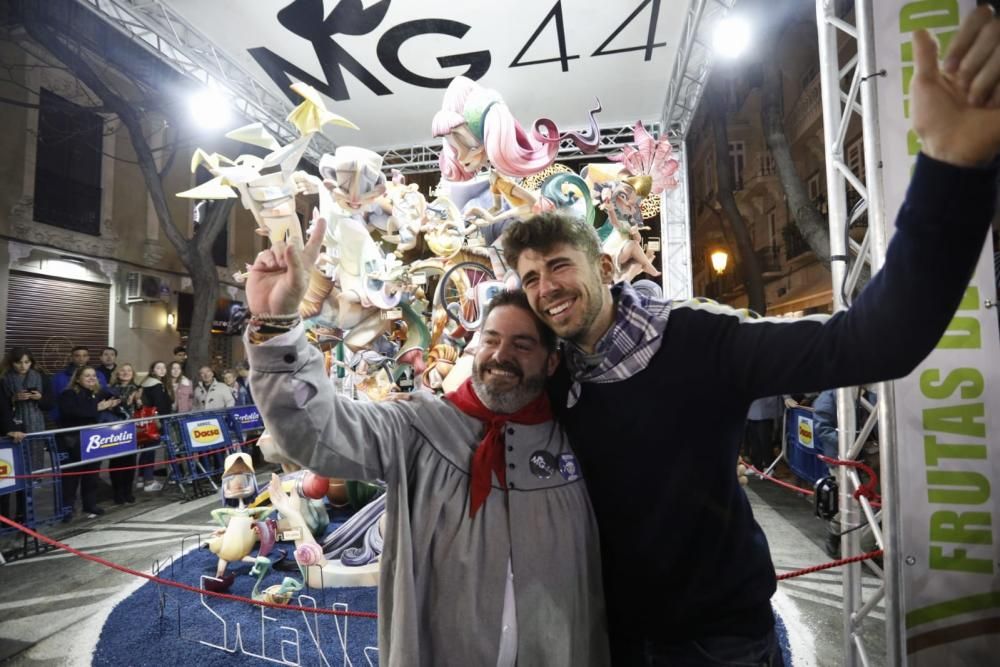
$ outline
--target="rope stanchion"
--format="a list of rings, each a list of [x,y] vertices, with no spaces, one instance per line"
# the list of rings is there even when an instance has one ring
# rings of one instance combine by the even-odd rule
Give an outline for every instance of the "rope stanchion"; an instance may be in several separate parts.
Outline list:
[[[307,607],[299,605],[285,605],[229,594],[210,591],[135,570],[82,551],[37,532],[0,514],[0,522],[18,530],[49,545],[90,561],[118,571],[171,587],[212,597],[241,602],[263,607],[338,616],[350,616],[364,618],[377,619],[379,614],[372,612],[345,611]]]
[[[228,445],[220,448],[197,453],[193,455],[136,465],[104,468],[100,470],[73,470],[61,472],[41,473],[13,475],[0,475],[0,479],[25,479],[50,478],[72,476],[90,475],[108,472],[113,472],[131,470],[137,470],[149,467],[157,467],[199,458],[224,452],[233,448],[255,443],[260,438],[252,438],[245,441]],[[126,456],[132,454],[137,455],[141,453],[141,448],[121,456]]]
[[[883,556],[883,550],[874,551],[811,567],[790,572],[777,576],[778,581],[789,579],[857,562],[868,560]]]

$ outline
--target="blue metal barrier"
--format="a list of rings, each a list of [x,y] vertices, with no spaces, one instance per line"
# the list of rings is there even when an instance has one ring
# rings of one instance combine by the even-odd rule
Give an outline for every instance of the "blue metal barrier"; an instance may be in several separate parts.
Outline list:
[[[800,478],[814,484],[819,479],[828,475],[827,466],[816,457],[823,452],[817,448],[818,442],[815,437],[813,415],[811,410],[799,407],[786,409],[785,422],[786,451],[788,463],[793,472]]]
[[[226,418],[232,434],[234,444],[238,444],[258,435],[264,428],[263,420],[256,405],[232,406],[226,409]]]
[[[0,439],[0,501],[4,514],[33,529],[60,521],[64,516],[61,479],[57,477],[19,478],[12,476],[32,474],[37,469],[49,468],[58,474],[59,468],[59,455],[54,436],[50,434],[33,434],[18,443],[6,438]],[[5,552],[4,556],[8,561],[27,556],[32,549],[37,553],[49,550],[14,528],[1,527],[0,537],[16,534],[23,538],[20,552]]]
[[[233,446],[234,442],[230,433],[226,414],[221,412],[203,412],[192,415],[179,416],[174,419],[179,436],[178,443],[183,445],[184,451],[178,456],[194,456],[204,452]],[[185,462],[186,474],[182,481],[192,483],[196,495],[203,495],[208,490],[202,488],[201,481],[208,481],[212,491],[218,489],[212,477],[220,477],[225,453],[221,452]]]

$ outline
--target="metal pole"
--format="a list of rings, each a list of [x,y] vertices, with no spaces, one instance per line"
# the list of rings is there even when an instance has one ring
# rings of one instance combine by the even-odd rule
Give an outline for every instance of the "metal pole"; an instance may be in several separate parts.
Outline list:
[[[883,265],[888,238],[882,182],[882,167],[876,96],[878,76],[874,53],[873,13],[871,0],[855,0],[856,27],[836,16],[835,0],[816,0],[819,39],[832,265],[835,309],[847,309],[859,270],[846,272],[849,245],[857,250],[857,263],[869,261],[873,272]],[[897,496],[894,398],[891,384],[878,384],[878,422],[882,463],[882,486],[884,521],[881,532],[875,515],[868,506],[862,514],[852,495],[861,483],[858,476],[839,469],[841,525],[843,529],[852,528],[865,520],[884,545],[886,570],[883,576],[886,614],[887,664],[903,664],[905,655],[901,648],[898,584],[898,528],[894,500]],[[861,563],[845,567],[843,582],[844,604],[844,666],[868,665],[861,626],[867,613],[877,602],[876,598],[864,602]],[[859,453],[871,427],[870,423],[857,435],[856,410],[857,398],[854,389],[840,389],[838,393],[839,453],[843,460]],[[864,142],[865,184],[852,174],[844,161],[844,143],[849,115],[855,112],[860,116]],[[846,186],[848,181],[863,199],[868,213],[868,231],[861,245],[848,240],[849,219],[846,204]],[[838,55],[838,38],[841,33],[856,40],[857,54],[842,69]],[[860,532],[853,531],[844,536],[841,545],[844,556],[860,553]],[[841,81],[850,74],[854,68],[849,95],[842,92]]]
[[[847,231],[848,217],[845,180],[837,168],[837,162],[842,162],[844,148],[839,134],[843,119],[838,51],[838,35],[834,3],[830,0],[816,0],[819,59],[819,69],[822,99],[828,210],[830,237],[834,309],[840,311],[847,308],[842,288],[847,277]],[[845,568],[843,576],[843,666],[858,667],[859,657],[852,640],[853,630],[852,614],[860,605],[860,566],[850,565]],[[849,389],[840,389],[837,393],[837,412],[839,431],[839,452],[842,456],[849,450],[855,429],[854,392]],[[837,471],[840,494],[839,502],[841,526],[854,526],[858,518],[842,466]],[[858,537],[855,530],[842,538],[841,549],[844,554],[858,551]]]
[[[679,145],[675,145],[674,155],[679,163],[679,183],[677,187],[661,194],[660,216],[661,220],[661,262],[664,299],[685,300],[693,297],[693,284],[691,260],[690,209],[688,204],[690,183],[686,142],[681,141]]]
[[[894,386],[890,381],[876,385],[880,452],[880,469],[883,501],[882,510],[882,535],[884,543],[884,566],[886,665],[906,665],[906,653],[903,649],[903,632],[901,617],[899,578],[901,569],[897,504],[898,492],[898,469]],[[876,74],[880,65],[876,62],[872,0],[856,0],[859,67],[866,79],[861,88],[862,120],[867,198],[871,265],[873,271],[880,269],[884,262],[889,236],[885,207],[877,91],[881,77]]]

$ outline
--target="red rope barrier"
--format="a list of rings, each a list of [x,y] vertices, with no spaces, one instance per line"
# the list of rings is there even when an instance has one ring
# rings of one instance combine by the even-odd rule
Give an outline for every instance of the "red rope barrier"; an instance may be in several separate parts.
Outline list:
[[[49,478],[98,474],[102,472],[111,472],[131,470],[137,470],[149,467],[157,467],[217,454],[233,448],[255,443],[259,438],[253,438],[242,442],[232,444],[224,447],[194,454],[194,455],[130,466],[110,467],[97,470],[71,470],[63,472],[40,473],[15,475],[0,475],[0,479],[20,479]],[[143,450],[139,449],[134,452],[124,453],[120,456],[139,455]]]
[[[247,603],[258,606],[295,611],[302,611],[327,615],[348,616],[377,619],[378,615],[373,612],[342,611],[331,609],[314,608],[297,605],[283,605],[229,594],[210,591],[135,570],[74,548],[35,531],[6,517],[0,515],[0,521],[24,533],[45,543],[73,554],[84,559],[124,573],[143,578],[156,583],[208,596]]]
[[[815,566],[794,571],[777,576],[778,581],[784,580],[840,566],[879,557],[883,555],[883,550],[877,550],[875,551]]]
[[[741,458],[741,463],[749,470],[750,470],[759,476],[773,482],[778,485],[789,489],[807,496],[811,496],[814,495],[814,491],[809,489],[798,487],[773,477],[759,470],[749,463],[744,461]]]

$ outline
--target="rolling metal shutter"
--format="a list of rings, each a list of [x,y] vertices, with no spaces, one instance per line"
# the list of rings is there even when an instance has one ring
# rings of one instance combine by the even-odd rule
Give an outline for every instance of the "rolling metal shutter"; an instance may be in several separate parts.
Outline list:
[[[25,346],[30,349],[39,365],[51,373],[61,370],[67,362],[71,348],[78,345],[90,347],[91,363],[99,363],[100,350],[108,344],[110,286],[100,284],[47,277],[36,274],[11,271],[9,282],[8,305],[5,329],[7,350],[14,346]]]

